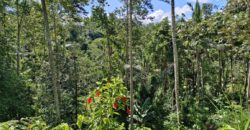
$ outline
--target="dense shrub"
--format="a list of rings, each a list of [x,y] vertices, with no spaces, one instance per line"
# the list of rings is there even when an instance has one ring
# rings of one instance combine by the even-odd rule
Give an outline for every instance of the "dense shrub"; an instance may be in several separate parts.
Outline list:
[[[120,121],[122,120],[119,121],[121,115],[125,112],[129,113],[130,111],[127,107],[128,100],[126,96],[127,92],[126,88],[123,84],[121,79],[117,78],[113,78],[109,81],[105,80],[102,82],[97,82],[99,88],[98,88],[91,92],[88,96],[84,98],[83,103],[84,101],[84,109],[87,111],[81,115],[78,116],[78,120],[77,124],[79,128],[83,128],[82,127],[83,124],[87,125],[88,129],[94,130],[97,129],[123,129],[125,124]]]

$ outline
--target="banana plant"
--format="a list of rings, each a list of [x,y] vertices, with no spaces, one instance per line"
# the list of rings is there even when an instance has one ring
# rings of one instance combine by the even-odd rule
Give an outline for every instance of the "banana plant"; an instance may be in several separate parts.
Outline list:
[[[150,115],[152,111],[151,112],[152,105],[149,105],[153,103],[151,103],[151,99],[149,98],[147,98],[142,104],[141,106],[137,101],[134,105],[135,111],[134,120],[135,120],[141,124],[145,124],[146,121],[147,123],[148,119],[149,121]]]

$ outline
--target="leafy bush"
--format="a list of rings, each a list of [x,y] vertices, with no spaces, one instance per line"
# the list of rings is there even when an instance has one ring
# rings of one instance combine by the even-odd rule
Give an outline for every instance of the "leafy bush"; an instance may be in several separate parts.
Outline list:
[[[22,118],[19,120],[12,120],[2,123],[0,123],[0,129],[3,130],[17,130],[15,129],[22,130],[43,130],[48,129],[48,127],[46,123],[39,117],[34,117],[30,118]]]
[[[53,128],[52,130],[73,130],[72,127],[71,129],[67,123],[63,123]]]
[[[219,126],[220,129],[218,130],[246,130],[250,129],[249,125],[250,121],[250,111],[246,110],[244,110],[242,106],[233,103],[229,106],[227,106],[222,109],[217,111],[216,114],[212,115],[210,118],[210,120],[218,126]]]
[[[127,97],[125,96],[127,93],[127,89],[123,84],[121,79],[117,78],[112,78],[111,81],[105,80],[102,82],[97,82],[99,88],[98,88],[94,90],[86,97],[84,101],[86,101],[84,109],[88,110],[82,115],[78,115],[78,117],[77,124],[79,128],[82,128],[83,124],[84,124],[88,125],[88,129],[95,130],[110,129],[108,130],[117,129],[124,129],[124,123],[122,123],[117,120],[121,114],[125,112],[129,113],[131,111],[130,110],[126,108],[128,101]]]
[[[0,62],[0,122],[5,121],[12,119],[19,119],[22,117],[26,117],[31,115],[35,113],[31,106],[32,100],[30,86],[28,86],[23,80],[22,82],[22,77],[18,77],[15,72],[9,68],[4,68]]]
[[[12,120],[2,123],[0,123],[0,130],[50,130],[48,129],[55,130],[74,130],[66,123],[59,124],[59,125],[52,128],[52,126],[48,126],[40,117],[32,117],[30,118],[23,118],[19,120]]]

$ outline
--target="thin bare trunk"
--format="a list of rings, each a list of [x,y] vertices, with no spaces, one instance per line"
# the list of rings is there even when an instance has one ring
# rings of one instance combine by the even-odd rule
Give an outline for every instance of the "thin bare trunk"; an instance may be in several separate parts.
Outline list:
[[[247,70],[248,74],[246,78],[247,82],[246,91],[246,106],[249,110],[250,108],[250,104],[249,106],[250,98],[250,70],[249,59],[247,59],[248,61],[247,62],[248,72]]]
[[[249,0],[245,0],[247,5],[248,17],[249,19],[250,17],[250,1]]]
[[[233,82],[233,53],[231,49],[230,53],[231,51],[230,60],[230,69],[231,77],[230,80],[232,84]]]
[[[56,47],[56,49],[54,50],[59,51],[59,45],[57,41],[57,32],[56,28],[57,30],[56,19],[56,15],[57,9],[55,5],[52,6],[54,6],[53,9],[53,22],[54,36],[54,40]],[[57,67],[55,67],[56,77],[55,76],[56,80],[55,78],[56,82],[56,86],[58,94],[59,105],[61,102],[61,86],[60,81],[59,70],[61,70]],[[58,53],[57,51],[55,56],[57,60],[59,57],[58,58]]]
[[[17,47],[16,54],[17,52],[16,56],[17,68],[16,66],[17,75],[21,74],[20,73],[20,37],[21,29],[22,17],[20,17],[19,4],[19,0],[16,0],[17,15]]]
[[[205,90],[204,86],[204,82],[203,77],[204,77],[203,66],[203,58],[201,55],[200,60],[201,58],[200,65],[200,76],[201,80],[200,78],[201,84],[200,82],[201,86],[201,96],[204,97]]]
[[[126,37],[125,52],[125,63],[126,65],[129,64],[129,48],[128,46],[129,42],[128,44],[129,39],[128,41],[129,37],[128,39],[129,35],[128,27],[129,15],[129,11],[128,7],[129,7],[128,1],[126,1]],[[128,81],[129,73],[128,69],[125,69],[125,82],[127,86],[129,85]]]
[[[77,60],[76,62],[77,58],[78,57],[74,56],[74,68],[75,74],[74,72],[75,77],[74,75],[75,87],[75,100],[74,98],[75,102],[75,121],[77,121],[78,107],[78,99],[77,101],[78,93],[78,78],[77,71],[78,73],[77,68]]]
[[[49,26],[47,11],[45,0],[41,0],[42,6],[43,15],[44,19],[45,34],[45,38],[48,45],[49,59],[51,75],[52,75],[52,84],[53,88],[54,98],[56,113],[56,121],[57,123],[60,122],[60,110],[58,94],[58,89],[56,83],[57,85],[56,81],[57,83],[56,79],[55,66],[53,53],[51,40]]]
[[[196,94],[196,82],[195,69],[195,64],[196,63],[192,62],[192,95],[195,96]]]
[[[178,68],[179,70],[178,65],[178,51],[176,43],[176,29],[175,12],[175,0],[171,0],[171,7],[172,23],[172,42],[173,46],[174,60],[174,68],[175,84],[175,95],[176,111],[177,117],[178,129],[179,127],[180,122],[179,115],[179,73]]]
[[[249,106],[250,100],[250,70],[249,57],[247,60],[248,74],[247,80],[247,84],[246,93],[247,91],[246,96],[247,96],[246,99],[246,106],[249,110],[250,108],[250,104]],[[248,14],[248,18],[250,18],[250,1],[246,1],[247,5]]]
[[[216,91],[218,92],[218,95],[222,90],[222,63],[221,52],[219,49],[219,86],[218,86],[220,90]]]
[[[200,69],[200,55],[198,49],[196,49],[196,71],[197,69],[196,74],[196,88],[198,92],[199,93],[195,96],[199,97],[201,89],[200,86],[201,88],[200,82],[201,84],[200,78],[201,80],[200,72],[201,74]]]
[[[168,88],[167,89],[168,85],[168,79],[169,81],[168,76],[167,70],[168,68],[168,61],[167,57],[168,57],[168,52],[167,54],[168,50],[167,45],[165,48],[165,53],[164,53],[166,56],[164,59],[163,68],[163,70],[165,77],[163,81],[164,91],[164,93],[166,93]]]
[[[224,91],[226,83],[226,74],[225,71],[226,73],[225,69],[226,67],[225,66],[225,62],[226,62],[224,58],[225,53],[223,49],[222,53],[221,62],[222,67],[221,65],[222,71],[222,93]]]
[[[108,53],[108,57],[109,71],[109,78],[111,78],[112,70],[111,56],[112,55],[111,52],[112,54],[112,49],[110,41],[110,37],[108,36],[107,36],[107,45]]]
[[[129,51],[129,56],[130,72],[130,108],[131,112],[130,119],[130,130],[133,130],[134,129],[133,124],[133,120],[134,108],[133,110],[134,103],[133,82],[133,68],[132,64],[133,66],[132,51],[132,43],[133,45],[132,40],[132,0],[128,0],[129,9],[128,22],[128,35],[129,33],[128,37]]]
[[[3,19],[1,19],[0,22],[0,34],[2,34],[4,30],[3,29]],[[1,16],[1,15],[0,14],[0,16]]]

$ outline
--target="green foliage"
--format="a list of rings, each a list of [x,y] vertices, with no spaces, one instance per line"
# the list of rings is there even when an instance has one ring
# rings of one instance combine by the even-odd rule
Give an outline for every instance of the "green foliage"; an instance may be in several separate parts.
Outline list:
[[[73,129],[69,127],[69,125],[65,123],[63,123],[51,129],[54,130],[73,130]]]
[[[164,129],[174,130],[178,130],[178,125],[177,127],[176,122],[177,118],[176,113],[170,113],[168,117],[167,116],[167,120],[164,121]],[[179,127],[182,129],[188,129],[184,127],[185,126],[180,125]]]
[[[120,0],[124,5],[121,9],[117,9],[113,12],[105,11],[109,5],[106,0],[91,1],[87,0],[62,0],[46,1],[54,56],[55,60],[56,83],[60,100],[61,122],[66,122],[59,125],[55,123],[55,115],[52,85],[48,60],[48,52],[44,37],[44,25],[39,0],[0,0],[0,121],[12,120],[0,124],[0,129],[28,129],[41,130],[45,129],[68,130],[79,128],[86,129],[128,129],[129,116],[126,112],[128,107],[128,98],[125,102],[119,99],[127,94],[129,66],[127,64],[129,60],[127,56],[127,37],[126,0]],[[246,97],[247,91],[247,76],[249,64],[250,20],[250,8],[248,0],[229,0],[223,12],[214,12],[214,5],[208,4],[200,4],[198,0],[196,4],[188,3],[193,12],[193,20],[181,18],[177,23],[177,43],[179,55],[180,75],[180,94],[181,122],[180,129],[188,130],[213,129],[231,129],[242,130],[249,129],[249,111],[246,106],[239,105],[242,97]],[[140,20],[145,18],[153,6],[149,0],[134,0],[133,7],[133,81],[135,88],[134,123],[135,129],[142,130],[154,129],[158,130],[165,129],[177,129],[176,120],[174,94],[174,77],[173,50],[171,36],[171,27],[167,18],[158,23],[142,24]],[[91,2],[94,3],[91,16],[82,18],[82,14],[86,15],[85,5],[93,6]],[[20,31],[20,49],[17,45],[17,23],[22,19]],[[20,55],[20,75],[17,74],[17,51]],[[43,119],[33,118],[21,118],[34,116],[40,115]],[[116,74],[123,78],[110,78]],[[95,84],[105,77],[109,78]],[[161,0],[168,3],[170,0]],[[122,81],[125,80],[126,88]],[[242,102],[248,100],[244,98]]]
[[[200,4],[198,1],[199,0],[196,0],[196,2],[193,15],[193,19],[195,23],[199,23],[200,22],[202,18],[202,14]]]
[[[124,127],[124,123],[120,123],[115,119],[120,116],[120,111],[126,111],[126,108],[128,100],[126,96],[127,92],[126,88],[123,84],[121,79],[119,78],[111,78],[111,80],[104,80],[101,82],[97,82],[98,88],[92,91],[88,96],[84,98],[84,102],[86,102],[84,106],[86,110],[86,112],[82,114],[84,115],[78,115],[77,127],[82,128],[82,124],[86,124],[88,125],[88,129],[94,130],[109,129],[123,129]]]
[[[28,129],[33,130],[44,130],[48,129],[48,128],[47,124],[43,121],[42,120],[40,117],[35,117],[31,118],[23,118],[19,120],[11,120],[6,122],[0,123],[0,129],[3,130],[17,130],[15,129],[26,130]]]
[[[218,110],[215,114],[210,117],[210,121],[211,119],[219,128],[219,130],[248,130],[250,127],[249,125],[250,121],[250,114],[249,110],[244,110],[244,108],[240,105],[233,103],[230,104],[232,105],[223,107],[223,109]]]
[[[139,122],[140,124],[144,124],[148,121],[150,114],[149,114],[151,111],[152,105],[150,105],[150,100],[148,97],[143,103],[141,107],[137,102],[134,106],[135,111],[136,115],[135,113],[134,116],[135,120]]]
[[[33,117],[31,118],[23,118],[19,120],[11,120],[7,122],[0,123],[0,129],[3,130],[17,130],[15,129],[22,130],[46,130],[50,129],[53,130],[73,130],[67,123],[63,123],[56,126],[52,128],[47,125],[40,117]]]
[[[30,116],[34,112],[31,106],[32,103],[32,99],[31,94],[32,92],[29,85],[22,81],[22,78],[17,76],[15,71],[13,71],[13,68],[8,67],[3,64],[0,64],[0,113],[0,121],[4,121],[12,119],[18,119],[18,118]]]

